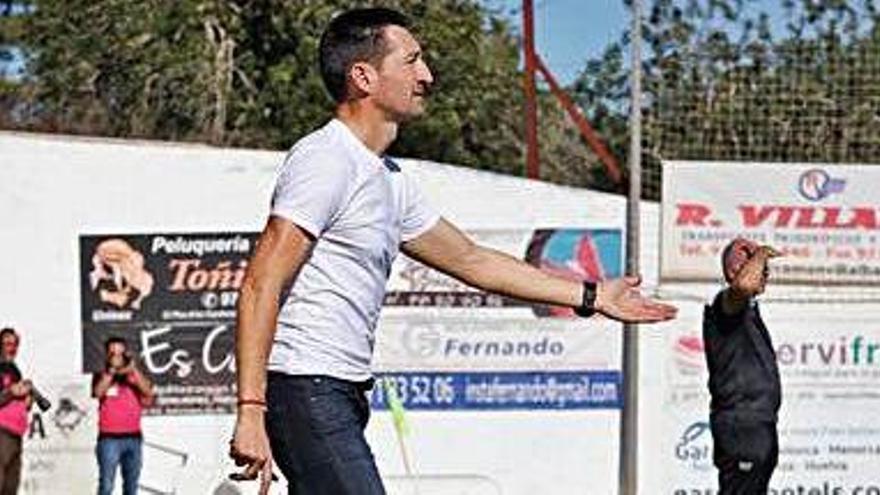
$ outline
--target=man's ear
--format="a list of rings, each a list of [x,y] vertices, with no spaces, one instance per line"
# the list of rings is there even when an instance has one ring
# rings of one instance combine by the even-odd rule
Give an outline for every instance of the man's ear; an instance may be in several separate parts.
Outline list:
[[[355,95],[362,96],[373,94],[378,80],[378,73],[374,67],[367,62],[356,62],[351,67],[349,71],[349,83],[355,91]]]

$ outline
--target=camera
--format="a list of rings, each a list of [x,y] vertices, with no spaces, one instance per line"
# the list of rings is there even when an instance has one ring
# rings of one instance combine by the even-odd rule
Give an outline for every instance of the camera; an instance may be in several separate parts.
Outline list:
[[[128,380],[128,374],[122,371],[130,366],[134,360],[134,356],[130,351],[126,351],[121,356],[122,364],[119,366],[112,366],[108,359],[106,371],[112,375],[112,382],[119,384],[126,383]]]
[[[130,366],[133,361],[134,357],[130,351],[126,351],[121,355],[122,364],[119,366],[113,366],[109,357],[106,363],[106,368],[107,372],[115,375],[119,374],[118,370],[126,368]]]
[[[45,412],[49,410],[52,406],[51,402],[35,387],[33,385],[31,388],[31,396],[37,406],[41,412]]]

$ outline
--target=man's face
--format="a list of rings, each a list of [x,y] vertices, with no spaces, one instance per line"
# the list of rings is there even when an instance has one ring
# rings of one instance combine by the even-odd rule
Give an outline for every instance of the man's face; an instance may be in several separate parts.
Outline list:
[[[14,360],[17,354],[19,344],[19,340],[17,336],[12,334],[5,334],[0,341],[0,353],[5,360]]]
[[[433,78],[430,70],[422,57],[420,45],[407,29],[392,25],[386,27],[383,32],[387,51],[377,70],[379,76],[375,98],[377,105],[382,109],[396,122],[403,122],[424,113],[426,101]]]
[[[125,354],[127,349],[124,343],[114,342],[109,345],[107,349],[107,360],[110,366],[118,368],[123,367],[125,363]]]

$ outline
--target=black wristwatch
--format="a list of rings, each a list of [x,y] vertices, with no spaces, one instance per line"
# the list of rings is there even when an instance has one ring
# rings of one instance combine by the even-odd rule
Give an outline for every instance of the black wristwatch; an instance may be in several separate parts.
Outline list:
[[[585,317],[590,317],[596,312],[595,305],[597,294],[597,285],[595,282],[583,281],[583,289],[581,305],[573,309],[578,316]]]

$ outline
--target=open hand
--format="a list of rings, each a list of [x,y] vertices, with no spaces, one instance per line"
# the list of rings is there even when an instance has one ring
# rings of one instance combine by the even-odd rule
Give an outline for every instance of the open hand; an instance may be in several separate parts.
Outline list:
[[[597,285],[597,295],[595,303],[596,310],[609,318],[626,323],[650,323],[669,320],[675,317],[677,313],[677,308],[671,305],[658,302],[645,297],[638,289],[642,279],[637,276],[628,276],[626,277],[601,281]]]

